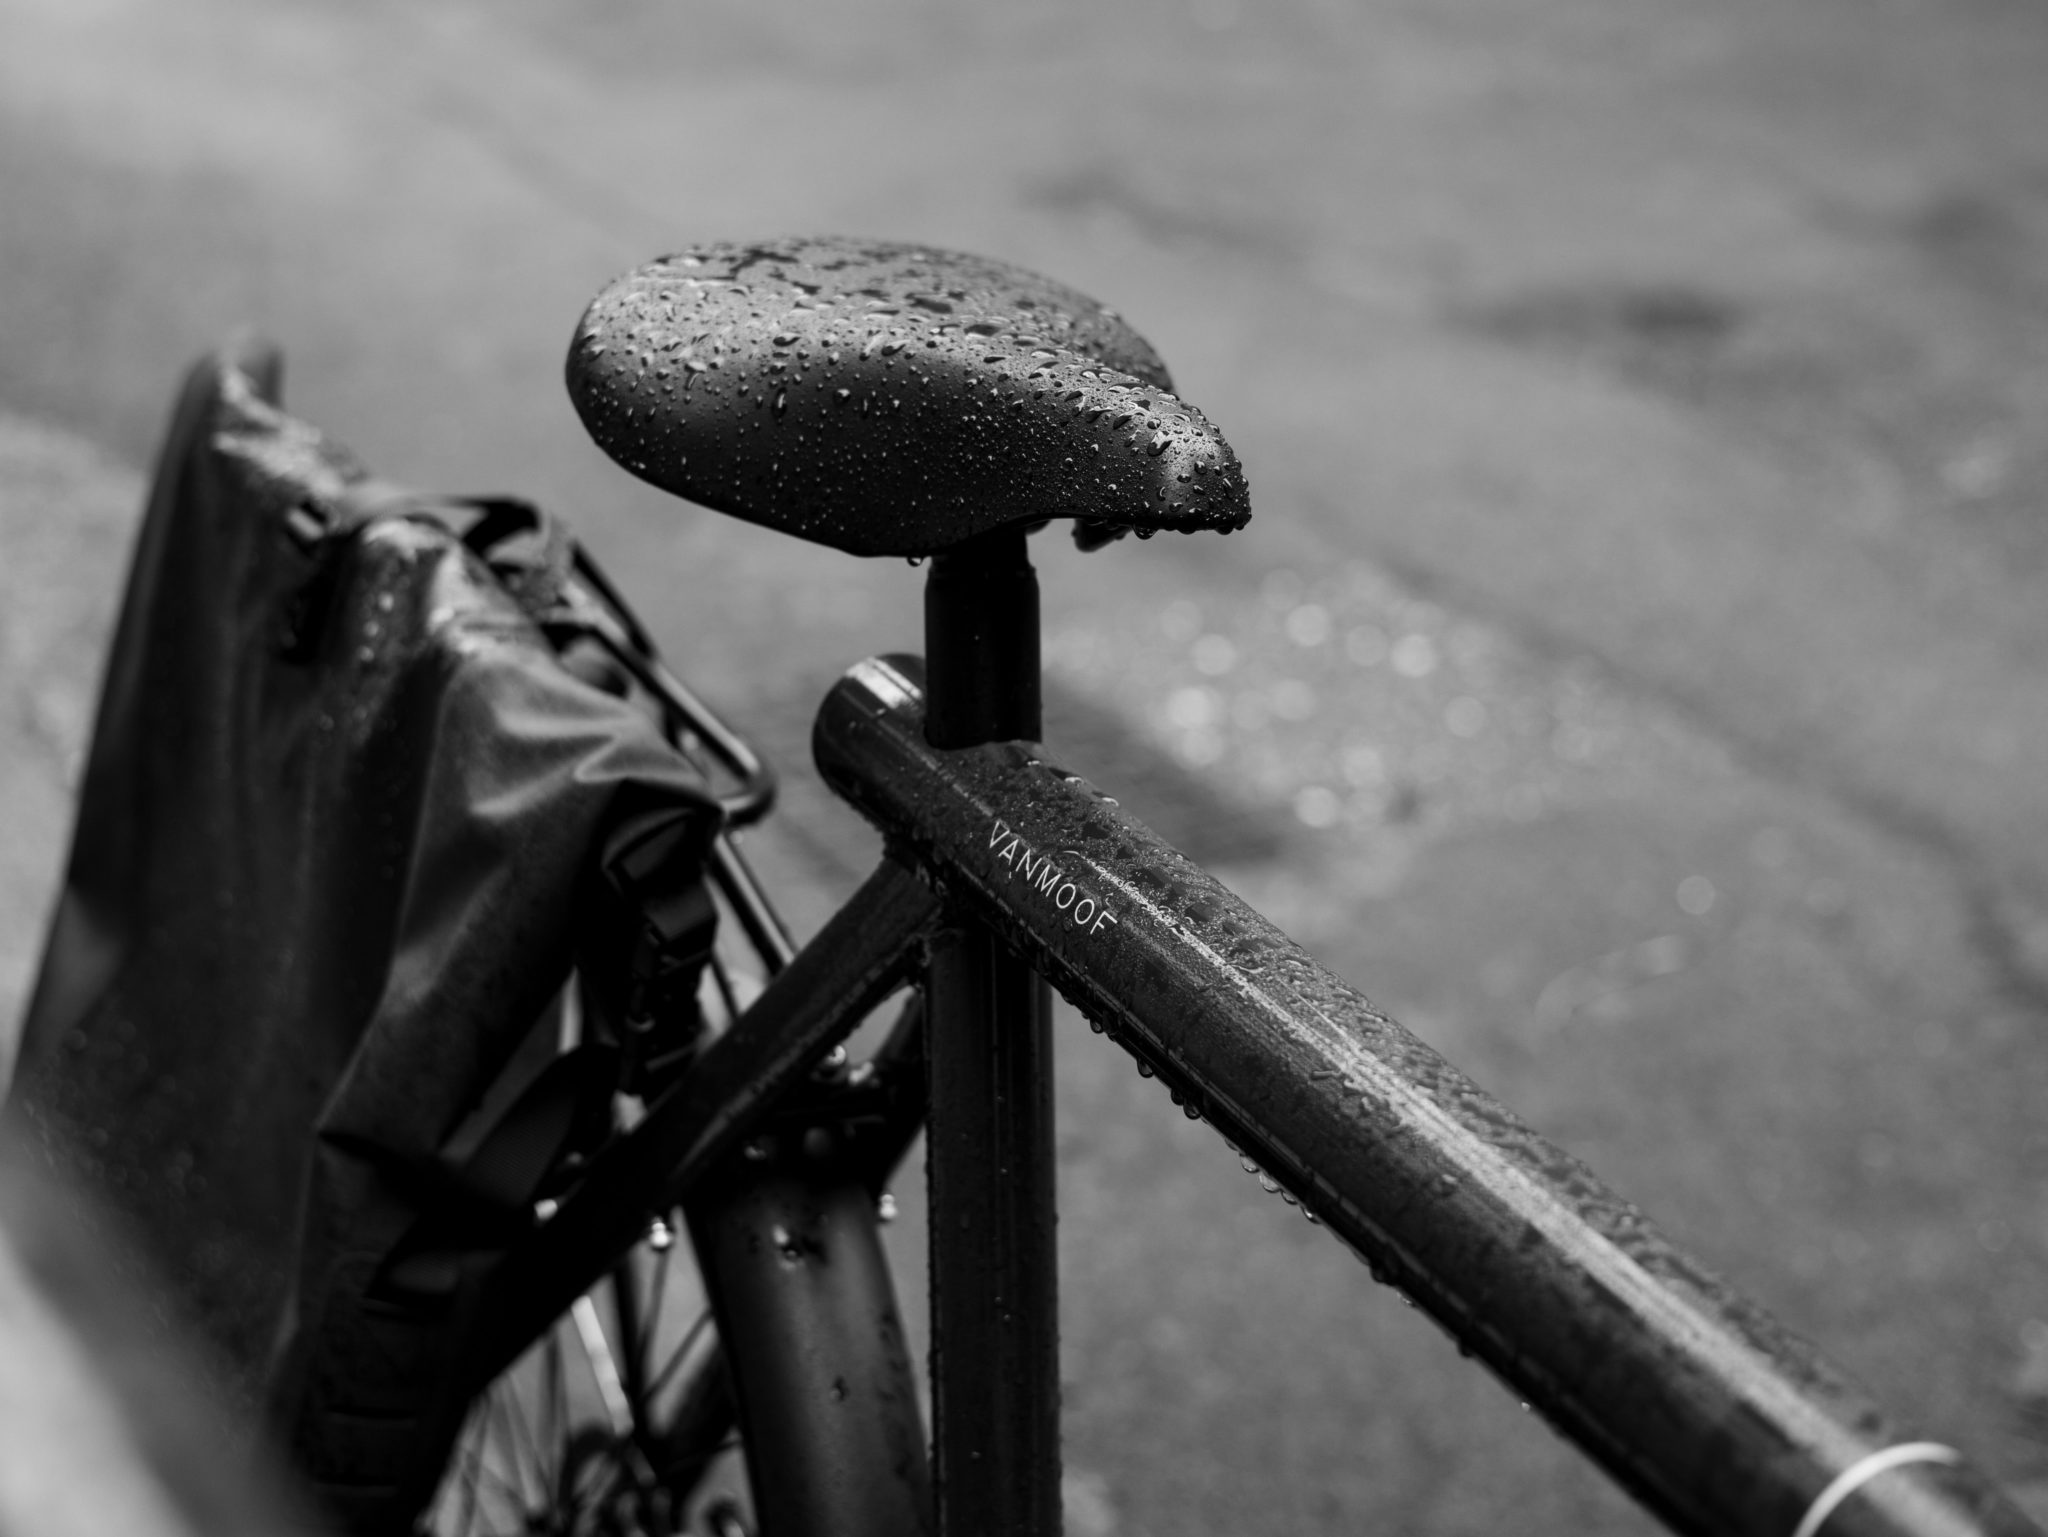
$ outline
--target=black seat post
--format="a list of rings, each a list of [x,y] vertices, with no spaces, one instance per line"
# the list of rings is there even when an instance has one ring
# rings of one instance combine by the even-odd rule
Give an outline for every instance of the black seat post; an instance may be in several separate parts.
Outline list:
[[[967,541],[935,556],[925,591],[927,702],[926,736],[934,747],[955,748],[1017,738],[1036,740],[1042,735],[1038,589],[1022,526],[1010,526]]]
[[[941,1533],[954,1537],[1055,1537],[1061,1528],[1055,1212],[1049,991],[1044,982],[979,923],[959,919],[933,948],[930,976],[929,1124],[935,1481]],[[962,543],[936,557],[926,587],[927,737],[938,748],[1041,736],[1038,594],[1023,527],[1012,525]]]

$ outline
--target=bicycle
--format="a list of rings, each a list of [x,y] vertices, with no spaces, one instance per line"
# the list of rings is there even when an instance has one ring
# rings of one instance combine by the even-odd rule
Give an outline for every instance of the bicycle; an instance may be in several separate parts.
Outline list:
[[[726,829],[704,851],[713,884],[749,955],[710,959],[712,1029],[673,994],[643,1011],[635,1100],[559,1165],[483,1276],[450,1373],[464,1396],[484,1394],[425,1521],[436,1531],[487,1515],[529,1530],[638,1530],[696,1518],[718,1533],[1051,1533],[1060,1527],[1048,983],[1285,1195],[1424,1311],[1674,1530],[1691,1533],[2024,1533],[2036,1528],[1951,1447],[1901,1438],[1876,1407],[1812,1351],[1671,1246],[1636,1212],[1039,745],[1037,596],[1026,531],[1066,515],[1084,549],[1130,533],[1231,531],[1250,516],[1244,478],[1221,435],[1174,395],[1158,356],[1114,315],[1071,290],[997,263],[922,248],[818,240],[697,248],[631,273],[593,302],[570,348],[569,390],[594,438],[630,471],[694,501],[855,554],[929,559],[925,657],[872,658],[848,671],[819,708],[812,747],[825,781],[884,834],[882,866],[810,942],[795,946],[729,835],[769,811],[775,782],[756,752],[672,675],[596,564],[578,553],[546,620],[565,657],[647,703],[681,752],[722,777]],[[931,1455],[876,1224],[883,1186],[922,1125],[929,1125],[933,1337]],[[679,1207],[695,1246],[714,1322],[675,1333],[666,1298]],[[752,1509],[698,1488],[738,1423]],[[854,1064],[842,1043],[906,985],[912,994],[872,1057]],[[584,1404],[565,1385],[564,1338],[586,1357]],[[528,1418],[562,1412],[543,1438]]]

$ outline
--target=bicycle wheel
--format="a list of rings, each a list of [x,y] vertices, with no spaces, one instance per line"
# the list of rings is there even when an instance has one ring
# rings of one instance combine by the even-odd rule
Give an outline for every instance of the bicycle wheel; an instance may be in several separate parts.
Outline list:
[[[731,1476],[706,1480],[723,1459],[732,1475],[735,1412],[709,1304],[680,1236],[680,1213],[649,1216],[643,1239],[471,1403],[435,1493],[415,1525],[435,1537],[490,1537],[494,1534],[667,1534],[708,1529],[732,1537],[751,1532],[736,1494],[746,1486]],[[718,1029],[731,1022],[733,1000],[753,991],[716,965],[720,992],[704,999]],[[582,1038],[584,1014],[579,988],[564,992],[563,1046]],[[631,1125],[642,1112],[622,1083],[612,1106],[614,1129]],[[707,1506],[716,1500],[718,1522],[706,1528]],[[535,1213],[548,1216],[555,1203],[543,1199]]]
[[[649,1238],[473,1403],[439,1488],[419,1525],[436,1537],[545,1533],[576,1537],[693,1532],[742,1537],[752,1530],[735,1461],[734,1409],[709,1310],[688,1261],[676,1254],[675,1228],[664,1219],[651,1228]]]

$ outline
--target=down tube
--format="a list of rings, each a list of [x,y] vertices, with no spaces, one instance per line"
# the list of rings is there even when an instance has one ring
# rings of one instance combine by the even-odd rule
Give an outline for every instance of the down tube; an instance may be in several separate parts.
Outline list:
[[[921,664],[908,656],[861,663],[827,696],[814,729],[814,752],[825,779],[923,867],[948,899],[977,914],[1370,1262],[1675,1530],[1687,1533],[1811,1533],[1824,1525],[1827,1537],[2039,1534],[1997,1487],[1951,1451],[1909,1438],[1821,1355],[1670,1244],[1638,1213],[1199,869],[1026,741],[940,752],[923,741]]]

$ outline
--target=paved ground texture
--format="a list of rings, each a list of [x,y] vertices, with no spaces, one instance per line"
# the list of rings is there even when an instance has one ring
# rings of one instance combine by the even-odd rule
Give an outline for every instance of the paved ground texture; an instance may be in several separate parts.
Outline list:
[[[1186,0],[797,4],[0,0],[0,885],[0,1014],[16,1010],[61,852],[66,795],[139,483],[178,370],[232,323],[256,322],[290,348],[289,400],[397,478],[545,496],[585,528],[706,692],[754,718],[792,773],[791,825],[759,845],[814,923],[874,852],[805,776],[809,702],[850,658],[914,643],[916,573],[797,547],[634,488],[582,440],[557,380],[582,302],[619,269],[691,239],[829,229],[947,243],[1036,265],[1107,299],[1151,337],[1248,465],[1257,519],[1241,538],[1126,543],[1087,559],[1043,540],[1055,743],[1411,1025],[1936,1434],[1959,1441],[2038,1500],[2048,1488],[2048,1131],[2048,264],[2048,12],[2013,0]],[[1070,1019],[1061,1071],[1071,1528],[1078,1532],[1634,1533],[1645,1519]]]

